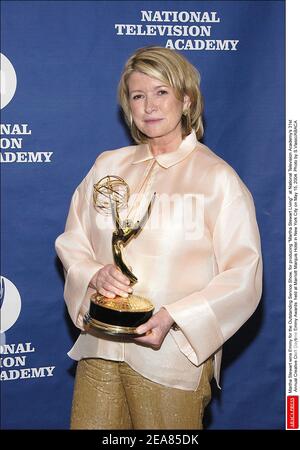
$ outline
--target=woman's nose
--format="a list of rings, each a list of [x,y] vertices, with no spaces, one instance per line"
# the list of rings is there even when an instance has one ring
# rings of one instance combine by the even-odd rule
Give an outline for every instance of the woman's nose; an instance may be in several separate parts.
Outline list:
[[[145,112],[147,113],[151,113],[157,109],[155,108],[157,108],[153,99],[149,98],[148,97],[145,101]]]

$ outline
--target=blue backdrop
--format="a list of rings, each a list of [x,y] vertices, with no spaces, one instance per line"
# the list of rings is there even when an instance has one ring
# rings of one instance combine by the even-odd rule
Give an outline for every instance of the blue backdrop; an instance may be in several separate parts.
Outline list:
[[[214,389],[214,397],[206,418],[206,426],[210,429],[284,429],[285,382],[284,329],[285,306],[284,281],[284,181],[285,151],[284,118],[284,93],[285,3],[281,1],[71,1],[2,1],[2,53],[11,61],[17,76],[17,88],[12,100],[2,111],[1,124],[27,124],[31,134],[13,135],[12,130],[2,129],[2,239],[3,311],[19,291],[21,299],[21,312],[14,324],[2,334],[1,416],[3,429],[39,429],[68,428],[74,377],[74,364],[66,354],[78,334],[68,317],[63,299],[63,276],[61,266],[55,255],[54,240],[63,230],[72,193],[101,151],[128,145],[131,141],[120,115],[116,97],[117,85],[125,61],[136,48],[154,44],[165,46],[170,39],[174,45],[196,45],[195,40],[214,41],[212,50],[180,50],[200,70],[205,101],[205,132],[204,143],[235,168],[254,196],[262,241],[264,261],[264,295],[258,310],[239,332],[225,344],[222,377],[222,390]],[[147,25],[211,25],[210,36],[177,36],[118,34],[114,24]],[[219,23],[169,22],[142,21],[141,11],[216,11]],[[236,50],[218,50],[216,41],[237,40]],[[14,148],[13,138],[23,138],[21,148]],[[12,153],[24,162],[8,162]],[[128,27],[125,31],[134,33],[139,29]],[[47,161],[43,152],[52,152]],[[184,14],[176,19],[185,20],[188,16]]]

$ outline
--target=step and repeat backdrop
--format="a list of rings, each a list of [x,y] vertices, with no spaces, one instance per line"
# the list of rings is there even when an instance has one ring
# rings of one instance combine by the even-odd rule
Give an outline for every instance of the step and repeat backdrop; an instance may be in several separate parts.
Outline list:
[[[80,332],[70,322],[63,299],[64,273],[54,249],[54,240],[63,231],[72,193],[102,151],[129,145],[132,141],[122,119],[117,101],[117,86],[124,63],[136,48],[157,45],[177,50],[187,57],[200,71],[205,102],[205,133],[203,142],[233,166],[253,194],[261,234],[264,262],[264,291],[260,307],[239,332],[225,344],[221,383],[222,391],[213,386],[213,398],[205,422],[207,429],[276,429],[285,427],[284,410],[285,396],[284,323],[285,317],[284,284],[284,168],[285,161],[284,94],[285,3],[280,1],[3,1],[1,5],[2,26],[1,39],[1,159],[2,190],[1,195],[2,260],[1,273],[1,425],[4,429],[68,429],[76,364],[66,355]]]

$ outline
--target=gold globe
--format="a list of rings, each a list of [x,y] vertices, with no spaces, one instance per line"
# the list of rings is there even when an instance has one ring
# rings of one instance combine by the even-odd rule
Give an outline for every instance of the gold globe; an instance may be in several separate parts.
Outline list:
[[[130,190],[128,184],[120,177],[112,175],[108,175],[101,179],[94,185],[93,196],[93,200],[94,206],[97,211],[107,215],[111,214],[111,202],[114,202],[118,210],[128,207],[127,206],[130,194]]]

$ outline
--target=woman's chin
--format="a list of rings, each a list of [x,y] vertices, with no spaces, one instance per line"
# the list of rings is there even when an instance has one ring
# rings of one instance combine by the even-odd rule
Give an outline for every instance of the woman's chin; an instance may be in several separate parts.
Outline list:
[[[150,139],[151,139],[157,138],[162,137],[169,133],[165,130],[158,127],[157,128],[153,127],[146,127],[140,131]]]

